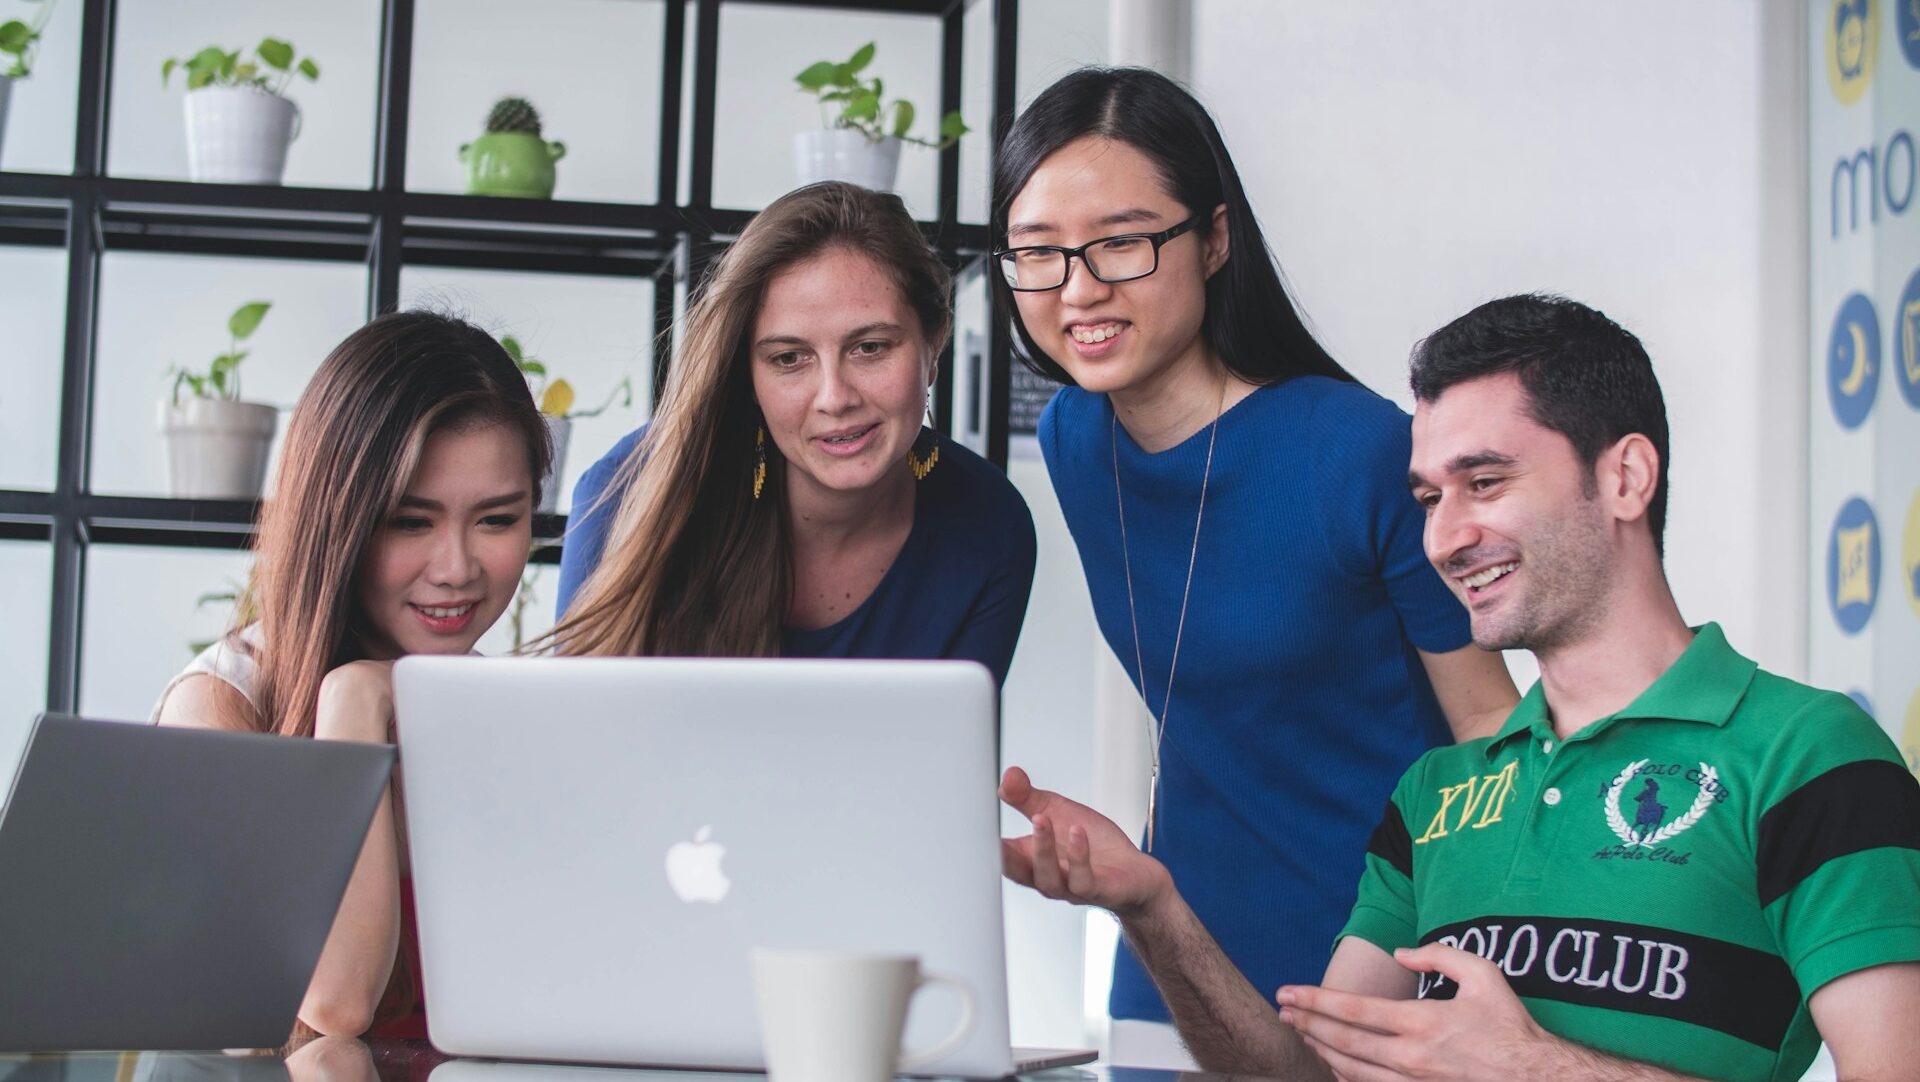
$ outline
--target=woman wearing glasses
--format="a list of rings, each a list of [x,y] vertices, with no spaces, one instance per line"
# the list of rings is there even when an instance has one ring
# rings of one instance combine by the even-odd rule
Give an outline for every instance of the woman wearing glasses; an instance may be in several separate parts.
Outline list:
[[[1198,101],[1163,76],[1138,69],[1082,69],[1053,85],[1013,124],[995,167],[992,216],[999,300],[1010,305],[1031,368],[1065,385],[1040,420],[1039,441],[1086,572],[1099,626],[1148,706],[1154,780],[1143,844],[1164,863],[1223,948],[1258,989],[1316,981],[1352,903],[1370,833],[1399,774],[1434,743],[1490,733],[1518,699],[1499,657],[1471,646],[1466,614],[1422,554],[1422,512],[1406,491],[1411,422],[1396,406],[1358,384],[1314,339],[1288,297],[1217,128]],[[1114,1062],[1177,1067],[1183,1059],[1164,1004],[1139,962],[1122,947],[1111,996]]]
[[[564,548],[560,591],[563,618],[549,640],[563,654],[963,659],[980,662],[1004,682],[1025,612],[1035,567],[1035,531],[1026,505],[1003,472],[922,424],[939,352],[951,329],[949,273],[896,196],[825,182],[789,192],[756,216],[715,265],[689,313],[684,340],[655,420],[623,440],[584,474],[573,496],[576,519]]]

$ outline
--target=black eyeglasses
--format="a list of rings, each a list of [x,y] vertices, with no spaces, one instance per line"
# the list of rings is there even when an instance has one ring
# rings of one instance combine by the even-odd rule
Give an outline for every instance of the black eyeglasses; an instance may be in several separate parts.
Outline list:
[[[1159,249],[1169,241],[1193,229],[1203,221],[1206,216],[1197,214],[1158,233],[1131,233],[1096,239],[1078,247],[1030,246],[1006,249],[993,253],[1004,280],[1011,290],[1025,292],[1046,291],[1062,287],[1066,282],[1073,257],[1079,257],[1086,268],[1097,280],[1112,284],[1145,277],[1157,271]]]

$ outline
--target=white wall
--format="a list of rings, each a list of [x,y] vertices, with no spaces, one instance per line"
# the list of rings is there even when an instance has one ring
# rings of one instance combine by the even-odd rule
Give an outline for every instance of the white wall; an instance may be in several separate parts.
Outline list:
[[[1667,569],[1687,618],[1720,621],[1737,646],[1780,673],[1803,674],[1805,442],[1803,148],[1795,5],[1729,0],[1695,3],[1480,0],[1472,5],[1409,5],[1382,0],[1295,6],[1256,0],[1197,0],[1194,85],[1218,118],[1272,244],[1306,312],[1337,357],[1371,385],[1407,404],[1404,363],[1414,340],[1481,301],[1522,290],[1556,290],[1601,308],[1643,339],[1664,385],[1674,440]]]

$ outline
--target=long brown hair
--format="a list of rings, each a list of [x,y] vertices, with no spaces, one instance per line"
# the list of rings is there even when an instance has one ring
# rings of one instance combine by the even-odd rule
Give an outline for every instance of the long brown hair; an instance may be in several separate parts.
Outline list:
[[[274,488],[261,513],[253,575],[243,610],[257,613],[262,639],[255,702],[262,730],[295,736],[312,735],[320,684],[330,670],[366,655],[354,628],[356,587],[363,554],[371,538],[404,496],[430,434],[479,423],[500,423],[524,438],[536,505],[551,454],[547,429],[516,366],[493,338],[463,320],[425,312],[401,312],[377,318],[342,341],[327,357],[302,394],[290,420]]]
[[[950,272],[927,243],[898,196],[831,181],[791,191],[758,214],[716,263],[687,317],[684,340],[655,419],[605,491],[618,502],[604,555],[560,623],[541,644],[574,655],[774,656],[792,584],[785,504],[785,462],[770,438],[762,444],[768,466],[762,499],[754,499],[751,482],[762,415],[752,392],[749,346],[754,322],[769,281],[792,266],[836,246],[864,255],[885,271],[918,318],[929,349],[938,350],[950,332]]]

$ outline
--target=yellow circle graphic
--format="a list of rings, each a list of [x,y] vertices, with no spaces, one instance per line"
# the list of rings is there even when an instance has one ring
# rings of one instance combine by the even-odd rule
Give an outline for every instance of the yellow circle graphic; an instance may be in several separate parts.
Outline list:
[[[1917,489],[1910,505],[1906,516],[1899,565],[1902,582],[1908,600],[1916,614],[1920,614],[1920,489]]]
[[[1908,706],[1900,736],[1900,750],[1910,770],[1920,777],[1920,689],[1916,691]]]
[[[1830,0],[1826,29],[1826,53],[1829,82],[1836,99],[1843,105],[1850,105],[1860,100],[1871,81],[1877,56],[1879,11],[1875,0]]]

